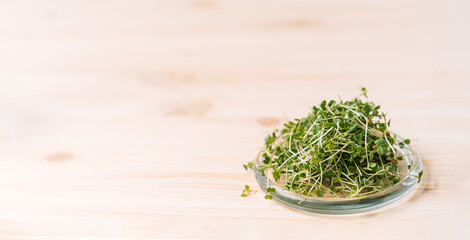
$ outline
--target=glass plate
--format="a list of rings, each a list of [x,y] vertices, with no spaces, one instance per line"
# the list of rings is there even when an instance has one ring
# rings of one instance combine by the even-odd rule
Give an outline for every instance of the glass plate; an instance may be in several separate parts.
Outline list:
[[[272,181],[259,173],[258,168],[261,158],[259,155],[255,161],[253,168],[256,179],[262,190],[266,192],[267,187],[275,188],[277,192],[271,193],[273,199],[288,207],[303,211],[324,214],[333,214],[337,215],[367,212],[378,209],[393,203],[401,199],[412,191],[418,185],[418,178],[416,177],[423,168],[422,161],[418,153],[412,151],[411,147],[403,142],[402,137],[396,136],[397,142],[401,142],[405,145],[402,149],[397,143],[393,147],[404,156],[402,162],[412,166],[409,171],[406,166],[407,174],[403,179],[395,185],[380,192],[357,198],[332,198],[306,197],[283,189]]]

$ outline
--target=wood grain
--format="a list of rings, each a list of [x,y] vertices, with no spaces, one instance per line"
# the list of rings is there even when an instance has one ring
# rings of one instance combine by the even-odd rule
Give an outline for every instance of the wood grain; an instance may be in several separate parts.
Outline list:
[[[470,39],[468,5],[465,1],[260,1],[195,0],[191,1],[0,1],[0,226],[0,239],[145,238],[270,239],[468,239],[470,183],[470,142],[469,45]],[[266,134],[286,121],[307,113],[310,107],[325,98],[349,98],[355,96],[362,85],[369,89],[369,97],[389,113],[394,131],[413,140],[412,146],[424,157],[425,179],[414,195],[391,207],[371,214],[336,217],[305,214],[288,209],[273,201],[265,201],[261,193],[245,198],[239,196],[245,183],[257,189],[254,177],[242,169],[242,164],[254,158]]]

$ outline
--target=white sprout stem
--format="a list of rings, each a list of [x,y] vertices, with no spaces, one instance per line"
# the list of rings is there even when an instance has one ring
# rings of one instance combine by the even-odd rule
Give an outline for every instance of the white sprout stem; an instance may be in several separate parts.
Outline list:
[[[356,162],[354,162],[355,165],[358,171],[360,176],[362,176],[362,173]]]
[[[318,117],[312,124],[310,128],[309,128],[307,132],[304,136],[303,140],[305,140],[305,139],[311,131],[315,125],[318,119]]]
[[[323,148],[322,144],[322,140],[323,134],[321,134],[319,138],[319,140],[318,145],[322,148]]]
[[[322,138],[328,134],[333,128],[334,127],[330,127],[330,129],[328,129],[325,133],[320,136],[319,141],[320,139],[319,144],[322,149],[323,148],[322,143]],[[313,142],[312,145],[314,144]]]
[[[298,152],[296,153],[295,153],[283,162],[279,167],[281,167],[292,158],[296,156],[302,152]],[[308,147],[309,146],[305,147],[304,149],[301,150],[305,151]]]
[[[358,188],[358,186],[356,182],[351,179],[348,175],[343,172],[341,173],[346,176],[352,183],[355,183],[351,185],[357,186],[355,187]]]
[[[385,170],[383,169],[381,169],[381,170],[375,173],[365,180],[368,180],[366,181],[371,180],[369,179],[375,176],[378,175],[382,172]]]
[[[341,149],[337,151],[329,157],[321,161],[320,163],[322,163],[329,160],[330,159],[336,155],[342,150],[346,147],[348,146],[346,145],[344,145]]]
[[[324,183],[323,182],[323,172],[321,164],[319,164],[320,170],[320,184]]]
[[[385,139],[387,143],[390,147],[393,153],[396,154],[396,152],[394,148],[390,143],[387,138],[386,132],[384,135],[385,135]]]
[[[323,132],[319,132],[313,136],[309,141],[310,141],[316,137]],[[313,143],[312,143],[313,145],[316,141]]]
[[[291,184],[292,185],[296,176],[300,174],[302,172],[297,172],[297,173],[293,175],[292,179]]]
[[[317,178],[316,180],[310,189],[307,195],[309,195],[314,188],[314,185],[315,187],[318,182],[320,178]]]
[[[334,114],[331,110],[327,104],[326,107],[327,109],[333,116]]]
[[[367,138],[368,124],[369,120],[364,116],[364,117],[366,120],[365,136],[365,146],[366,156],[367,164],[368,168],[370,166],[368,157],[367,146],[368,145]]]
[[[294,128],[293,127],[290,134],[289,143],[289,150],[292,154],[293,153],[291,149],[291,141],[293,133]]]
[[[384,132],[385,138],[385,139],[387,143],[390,147],[393,153],[396,154],[396,152],[394,148],[390,143],[388,140],[386,132]],[[388,131],[386,117],[384,116],[385,131]]]
[[[348,110],[352,112],[358,116],[360,116],[362,115],[352,109],[344,105],[340,105],[346,108]]]

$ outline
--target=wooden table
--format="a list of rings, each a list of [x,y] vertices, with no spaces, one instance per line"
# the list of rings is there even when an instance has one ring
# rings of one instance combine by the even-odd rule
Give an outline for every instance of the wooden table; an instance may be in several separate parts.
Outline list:
[[[208,0],[176,1],[108,1],[0,1],[0,239],[69,239],[81,237],[102,239],[173,238],[253,239],[469,239],[470,156],[470,72],[469,65],[470,19],[467,1],[267,1],[230,1]],[[425,179],[415,196],[384,210],[371,214],[337,217],[302,214],[265,199],[261,193],[245,198],[239,197],[245,183],[258,190],[254,177],[243,169],[242,164],[254,158],[266,134],[287,120],[307,114],[310,107],[325,99],[341,97],[347,99],[358,95],[360,86],[368,87],[369,97],[389,113],[394,131],[413,141],[412,146],[424,157]]]

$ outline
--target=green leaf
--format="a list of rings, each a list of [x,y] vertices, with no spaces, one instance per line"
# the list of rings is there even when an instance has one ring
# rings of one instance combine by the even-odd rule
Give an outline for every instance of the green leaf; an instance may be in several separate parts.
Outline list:
[[[405,139],[403,142],[408,145],[409,144],[411,143],[410,139]]]
[[[269,145],[273,143],[275,139],[275,138],[268,134],[266,138],[265,139],[266,145]]]
[[[268,194],[267,195],[266,194],[264,198],[269,200],[273,199],[272,195]]]
[[[271,160],[269,156],[265,156],[263,162],[264,164],[268,164],[270,161]]]
[[[383,186],[384,185],[384,181],[381,179],[380,179],[376,181],[376,185]]]
[[[248,191],[249,191],[249,186],[247,185],[245,185],[245,190]]]
[[[336,103],[336,101],[334,100],[330,100],[330,102],[328,104],[329,107],[331,107],[335,105]]]
[[[385,147],[381,147],[377,149],[377,153],[380,155],[384,155],[387,151],[387,148]]]
[[[274,181],[278,181],[280,178],[280,173],[278,171],[274,171],[273,174],[273,178],[276,180]]]
[[[275,188],[267,188],[267,192],[269,193],[273,193],[276,192]]]
[[[352,132],[352,130],[353,132],[356,128],[357,130],[358,124],[355,123],[355,124],[350,127],[349,130],[350,131]]]
[[[421,170],[418,175],[418,182],[419,184],[423,175],[423,170]]]
[[[325,192],[322,188],[317,188],[319,189],[315,189],[314,192],[318,197],[323,197],[323,196]]]
[[[322,110],[326,110],[326,100],[323,100],[320,105],[320,106]]]
[[[320,158],[316,157],[315,157],[311,159],[311,162],[314,163],[318,163],[322,160]]]
[[[364,87],[362,87],[361,90],[363,95],[367,98],[367,89]]]
[[[386,143],[385,139],[379,139],[375,141],[375,145],[379,147],[386,144]]]

